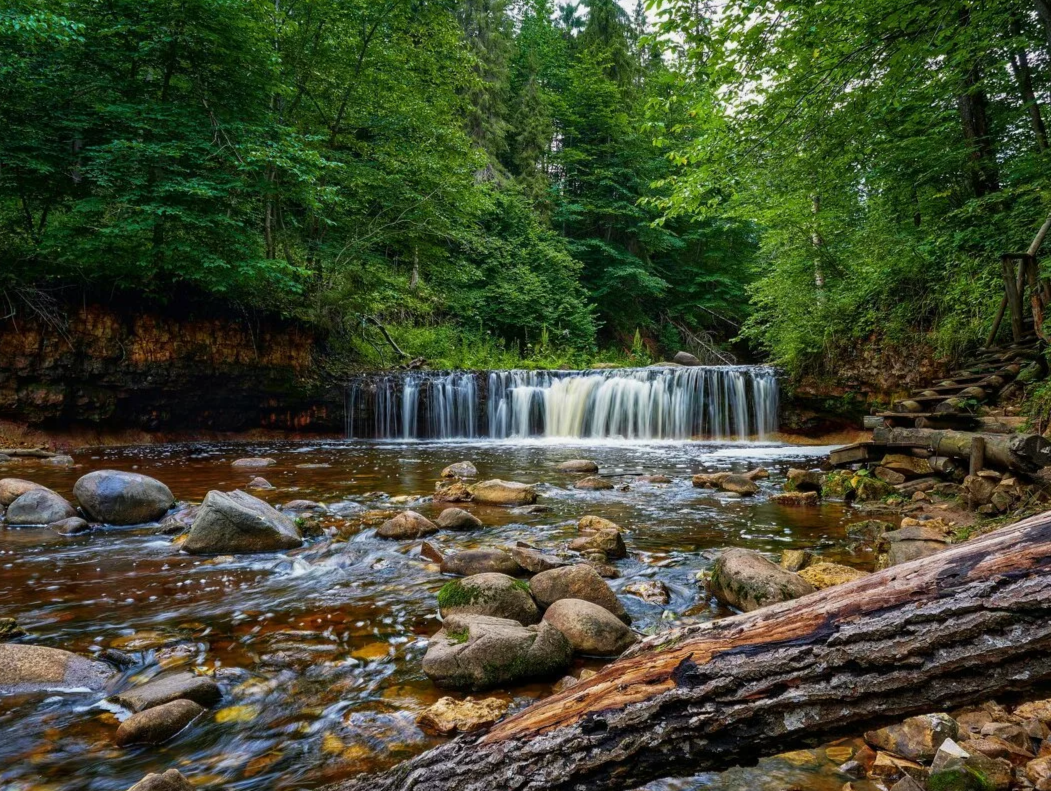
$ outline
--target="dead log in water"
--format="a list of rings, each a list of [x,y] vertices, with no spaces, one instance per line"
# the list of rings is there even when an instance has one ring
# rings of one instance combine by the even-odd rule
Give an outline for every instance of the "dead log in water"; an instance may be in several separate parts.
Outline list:
[[[1033,472],[1051,464],[1051,442],[1036,434],[1017,434],[1011,435],[916,428],[878,428],[873,431],[873,441],[891,448],[924,447],[942,456],[969,460],[973,438],[980,437],[985,440],[985,462],[1001,468],[1022,472]]]
[[[849,735],[914,714],[938,711],[1011,693],[1038,694],[1051,679],[1051,516],[1051,512],[994,532],[946,551],[784,604],[651,637],[588,680],[537,703],[480,735],[465,736],[404,762],[385,773],[332,786],[339,791],[465,791],[633,788],[652,779],[754,763],[760,757]]]

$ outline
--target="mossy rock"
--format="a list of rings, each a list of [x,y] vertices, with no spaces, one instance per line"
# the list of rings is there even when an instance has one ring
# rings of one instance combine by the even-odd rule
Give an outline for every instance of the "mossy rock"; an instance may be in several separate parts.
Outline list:
[[[474,614],[514,620],[525,625],[536,624],[540,619],[540,612],[530,592],[529,583],[501,573],[482,573],[451,581],[441,588],[437,596],[440,613],[444,619],[453,614],[468,615]]]
[[[851,472],[840,470],[833,470],[826,475],[824,483],[821,493],[823,498],[828,499],[851,499],[855,494],[855,488],[852,482],[853,476]]]

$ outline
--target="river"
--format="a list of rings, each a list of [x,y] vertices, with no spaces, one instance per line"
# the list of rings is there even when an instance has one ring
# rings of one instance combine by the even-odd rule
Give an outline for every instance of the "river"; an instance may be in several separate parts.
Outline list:
[[[418,542],[383,542],[359,516],[340,518],[329,514],[319,524],[328,531],[294,552],[221,558],[188,557],[154,526],[106,529],[66,538],[44,529],[0,529],[0,615],[15,616],[36,643],[89,654],[110,646],[131,653],[136,661],[121,682],[147,678],[171,667],[191,667],[214,674],[224,690],[223,702],[191,727],[160,747],[116,748],[111,739],[122,712],[98,693],[0,698],[0,788],[12,790],[124,791],[146,773],[177,766],[202,789],[306,789],[387,766],[438,742],[417,729],[415,715],[443,695],[419,670],[428,637],[439,628],[435,595],[445,580],[433,565],[418,556]],[[789,466],[811,466],[828,448],[746,443],[518,439],[514,441],[349,441],[249,444],[180,444],[78,451],[74,469],[29,462],[6,466],[0,474],[31,479],[70,497],[75,480],[92,469],[109,468],[141,472],[164,481],[179,500],[199,502],[210,489],[233,490],[260,473],[277,488],[253,493],[276,505],[303,498],[330,504],[354,500],[373,510],[411,507],[433,518],[439,507],[429,502],[390,504],[388,497],[429,496],[444,465],[467,458],[476,464],[480,477],[538,483],[546,513],[519,517],[502,508],[468,506],[488,527],[474,533],[439,532],[430,542],[443,552],[522,541],[556,551],[575,535],[574,519],[590,512],[623,526],[630,556],[616,563],[621,577],[609,582],[616,591],[635,579],[660,579],[672,593],[670,605],[649,604],[630,594],[620,597],[642,633],[728,614],[707,600],[697,579],[722,546],[744,546],[775,554],[786,548],[815,547],[825,558],[871,569],[871,556],[850,550],[843,526],[862,517],[837,503],[796,510],[770,502]],[[812,756],[767,760],[759,768],[652,785],[648,788],[804,789],[837,791],[847,779]],[[758,497],[743,499],[691,486],[694,472],[761,467],[771,471]],[[591,458],[627,490],[587,492],[570,488],[577,476],[557,472],[557,464],[571,458]],[[518,708],[550,692],[550,683],[498,691]],[[271,457],[277,463],[262,470],[235,470],[230,462],[244,456]],[[635,473],[669,475],[671,485],[638,483]]]

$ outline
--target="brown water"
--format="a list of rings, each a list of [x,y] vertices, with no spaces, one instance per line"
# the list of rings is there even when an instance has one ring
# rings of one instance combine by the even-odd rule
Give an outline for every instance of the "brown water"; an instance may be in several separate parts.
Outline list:
[[[111,739],[123,712],[98,694],[68,693],[0,698],[0,789],[123,791],[148,772],[177,766],[202,788],[304,789],[385,767],[438,742],[417,729],[415,715],[443,695],[419,670],[429,636],[439,629],[435,595],[445,580],[418,553],[418,542],[383,542],[359,516],[324,516],[319,525],[330,533],[293,552],[225,558],[188,557],[154,527],[100,529],[82,536],[62,537],[44,529],[0,529],[0,616],[15,616],[36,643],[89,654],[108,647],[131,653],[137,663],[118,677],[110,692],[177,666],[213,673],[225,693],[221,705],[163,746],[116,748]],[[836,504],[796,510],[769,502],[789,466],[809,466],[823,449],[698,443],[619,444],[330,442],[312,443],[167,445],[77,452],[73,470],[28,461],[0,468],[0,475],[29,478],[70,496],[75,479],[94,468],[133,470],[164,480],[179,500],[199,502],[209,489],[232,490],[260,473],[278,489],[253,493],[276,505],[300,498],[328,503],[357,501],[371,509],[412,508],[432,517],[440,510],[429,502],[392,505],[386,497],[431,494],[440,469],[453,461],[472,459],[482,476],[537,483],[548,513],[520,517],[500,508],[467,506],[490,527],[473,534],[442,532],[430,539],[443,553],[474,546],[501,546],[521,540],[556,551],[575,536],[574,519],[590,512],[612,519],[624,528],[631,557],[616,564],[622,577],[609,581],[615,590],[638,578],[663,580],[671,592],[671,604],[660,606],[622,595],[636,628],[645,633],[724,615],[706,600],[697,579],[721,546],[745,546],[776,554],[785,548],[816,547],[825,557],[864,567],[872,558],[849,551],[843,526],[862,517]],[[837,791],[848,778],[831,770],[822,753],[792,760],[773,759],[754,769],[666,782],[647,788],[804,789]],[[691,487],[691,473],[761,466],[772,471],[758,498],[738,499]],[[624,473],[628,491],[581,492],[568,487],[577,477],[556,472],[558,462],[580,457],[595,459],[606,473]],[[502,690],[517,709],[550,692],[550,683]],[[242,456],[271,456],[279,463],[263,470],[232,470],[230,462]],[[631,472],[673,476],[671,485],[636,484]]]

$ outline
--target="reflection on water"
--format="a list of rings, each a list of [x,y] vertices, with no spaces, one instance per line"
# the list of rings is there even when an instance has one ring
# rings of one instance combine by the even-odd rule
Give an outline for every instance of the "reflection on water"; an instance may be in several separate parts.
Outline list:
[[[213,673],[225,692],[222,704],[164,746],[119,749],[111,741],[118,722],[126,713],[92,694],[0,698],[0,789],[124,790],[148,772],[180,767],[200,785],[237,789],[304,789],[390,765],[435,743],[415,726],[415,715],[442,695],[419,670],[428,637],[438,629],[435,595],[444,580],[418,553],[418,543],[380,541],[360,518],[325,515],[319,523],[331,536],[311,539],[304,548],[289,553],[212,558],[183,556],[155,527],[107,529],[68,538],[40,529],[0,529],[0,615],[16,617],[39,644],[88,653],[112,647],[130,654],[135,662],[116,683],[145,679],[169,668],[186,667]],[[0,474],[34,479],[70,497],[74,481],[90,469],[111,468],[139,471],[165,481],[180,500],[199,502],[209,489],[233,490],[260,473],[277,488],[253,493],[275,504],[306,498],[330,504],[355,499],[373,509],[397,509],[385,497],[429,494],[442,467],[460,459],[472,459],[482,476],[539,483],[547,513],[519,517],[501,508],[467,506],[490,527],[472,534],[441,532],[430,540],[443,552],[524,541],[555,551],[575,536],[574,519],[591,512],[612,519],[624,528],[631,557],[616,564],[622,576],[610,583],[616,591],[634,579],[659,578],[672,592],[667,607],[622,596],[637,628],[649,632],[718,615],[704,598],[695,578],[711,564],[711,550],[735,544],[772,552],[795,547],[815,547],[828,557],[858,564],[870,559],[849,553],[842,540],[849,514],[837,505],[791,510],[768,502],[769,494],[780,489],[784,470],[825,449],[691,443],[532,443],[363,442],[176,445],[82,451],[73,470],[26,462],[1,468]],[[749,468],[762,464],[773,472],[754,501],[692,488],[691,472]],[[621,474],[628,491],[583,492],[568,488],[576,477],[555,471],[559,461],[582,457],[598,460],[604,474]],[[762,772],[803,788],[825,791],[843,784],[824,768],[770,765]],[[763,788],[753,775],[728,773],[649,786],[653,788]],[[549,683],[506,690],[516,709],[551,692]],[[229,462],[243,456],[271,456],[278,464],[263,470],[235,470]],[[675,480],[671,485],[636,484],[633,473],[666,474]],[[411,506],[432,518],[439,508],[425,501]]]

